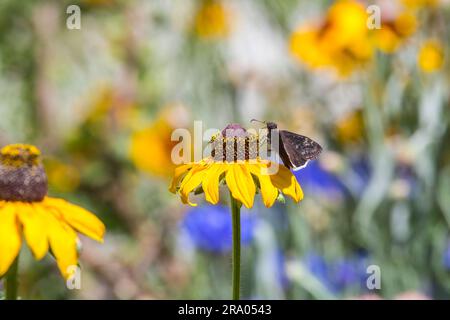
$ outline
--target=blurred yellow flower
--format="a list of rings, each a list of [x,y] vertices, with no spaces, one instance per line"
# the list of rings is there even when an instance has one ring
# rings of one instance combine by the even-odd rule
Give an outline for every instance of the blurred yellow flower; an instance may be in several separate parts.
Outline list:
[[[364,7],[359,2],[350,0],[341,0],[333,4],[329,9],[325,20],[317,26],[302,26],[293,33],[290,39],[290,50],[293,56],[311,68],[326,67],[334,68],[340,76],[346,76],[365,63],[372,57],[372,47],[368,34],[368,30],[366,24],[368,17]]]
[[[364,7],[359,2],[351,0],[342,0],[334,3],[329,9],[326,20],[326,26],[322,31],[324,32],[323,37],[330,47],[334,47],[337,49],[347,46],[355,42],[355,40],[360,40],[366,37],[367,33],[367,22],[368,16]]]
[[[177,103],[165,106],[155,120],[148,126],[133,133],[131,137],[131,142],[129,154],[132,161],[138,169],[152,175],[163,177],[167,177],[171,176],[175,167],[172,161],[171,156],[172,149],[179,141],[171,141],[171,134],[175,129],[186,126],[189,115],[185,107]]]
[[[99,84],[94,87],[83,103],[87,112],[83,116],[78,124],[74,129],[69,131],[69,135],[64,139],[65,146],[65,150],[71,157],[70,164],[79,168],[78,172],[84,172],[88,164],[93,164],[92,159],[99,159],[112,154],[114,146],[112,136],[118,137],[136,121],[137,117],[137,107],[133,102],[132,97],[109,84]],[[74,172],[67,167],[56,166],[50,168],[49,175],[51,186],[58,188],[54,183],[59,184],[56,180],[58,174],[62,169],[70,171],[70,177],[74,180],[61,182],[67,185],[62,189],[75,187],[77,179]],[[58,191],[65,191],[63,190],[54,189]],[[57,170],[54,174],[53,169]]]
[[[377,48],[386,53],[391,53],[395,51],[398,47],[400,43],[400,39],[392,28],[386,26],[376,31],[374,38]]]
[[[121,125],[126,126],[136,118],[135,105],[124,93],[110,85],[99,85],[93,92],[89,100],[89,112],[85,121],[87,125],[96,125],[109,120],[114,125]]]
[[[80,175],[76,167],[62,162],[56,159],[48,159],[44,162],[47,173],[49,186],[56,191],[61,192],[71,192],[77,189],[80,183]]]
[[[391,53],[395,52],[404,41],[416,31],[417,27],[417,20],[416,16],[409,12],[402,12],[396,16],[393,20],[386,21],[382,21],[381,29],[375,29],[373,38],[376,47],[382,51],[386,53]]]
[[[444,60],[444,54],[442,45],[438,41],[432,40],[427,40],[421,48],[418,57],[418,64],[421,70],[427,73],[433,72],[441,68],[443,64]]]
[[[298,58],[300,60],[310,67],[315,68],[330,65],[330,58],[325,50],[321,48],[320,36],[318,31],[311,28],[301,28],[292,34],[290,41],[290,50],[294,57]]]
[[[351,113],[343,118],[337,122],[335,130],[336,130],[336,135],[338,140],[342,143],[359,141],[363,137],[364,131],[364,127],[363,118],[361,112],[357,111]]]
[[[410,36],[416,31],[418,24],[417,17],[413,14],[409,12],[401,12],[394,20],[394,28],[398,34],[402,37],[406,37]]]
[[[89,102],[90,108],[89,113],[87,117],[87,122],[96,122],[104,118],[105,116],[114,104],[114,91],[111,86],[105,85],[106,86],[101,86],[95,89]]]
[[[401,1],[406,7],[413,8],[428,7],[426,6],[431,7],[435,6],[439,4],[440,0],[401,0]]]
[[[153,175],[162,176],[167,176],[171,175],[175,166],[174,165],[171,160],[171,152],[176,143],[171,141],[171,135],[174,128],[164,119],[158,119],[149,127],[134,133],[131,139],[131,146],[130,155],[132,160],[138,169]]]
[[[18,255],[21,247],[23,235],[36,259],[40,260],[44,257],[50,248],[57,261],[61,274],[66,278],[71,275],[69,267],[77,265],[77,246],[78,238],[76,230],[102,243],[105,230],[104,224],[93,214],[82,208],[60,199],[52,198],[47,196],[47,177],[40,158],[40,152],[35,146],[19,144],[4,147],[0,151],[0,277],[6,273]]]
[[[229,34],[230,30],[230,15],[228,10],[222,2],[213,0],[204,0],[201,4],[196,13],[195,20],[195,31],[198,36],[204,38],[221,38],[225,37]]]
[[[389,21],[383,20],[380,29],[369,30],[367,23],[369,17],[364,6],[360,2],[353,0],[341,0],[336,2],[329,8],[325,20],[316,25],[302,26],[293,33],[290,39],[290,51],[293,56],[311,68],[329,67],[335,69],[339,75],[346,77],[372,60],[375,48],[387,53],[392,53],[411,35],[417,30],[417,19],[415,15],[409,12],[402,12]]]
[[[172,193],[178,193],[183,203],[195,206],[197,205],[189,201],[190,192],[204,191],[206,201],[216,205],[219,201],[219,186],[222,182],[227,185],[232,197],[248,208],[253,207],[256,191],[260,190],[265,207],[271,207],[281,192],[291,197],[294,201],[299,202],[303,197],[303,192],[295,177],[290,170],[283,165],[260,159],[256,154],[256,150],[240,153],[237,147],[238,143],[249,145],[249,141],[244,129],[238,125],[233,124],[226,127],[219,138],[216,137],[214,142],[224,146],[223,151],[206,158],[200,161],[181,165],[176,168],[171,185],[169,189]],[[228,160],[225,155],[226,151],[232,151],[234,161]],[[225,137],[227,130],[233,130],[231,136]],[[234,146],[229,148],[226,146]]]

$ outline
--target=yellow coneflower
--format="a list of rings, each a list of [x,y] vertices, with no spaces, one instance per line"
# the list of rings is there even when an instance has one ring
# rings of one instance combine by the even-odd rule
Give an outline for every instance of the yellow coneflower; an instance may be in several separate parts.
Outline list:
[[[294,201],[299,202],[303,197],[303,192],[295,177],[289,169],[282,165],[273,163],[256,157],[252,159],[248,154],[246,155],[237,156],[235,160],[228,161],[221,155],[218,157],[209,157],[197,162],[182,165],[176,168],[172,182],[169,190],[173,193],[178,193],[183,203],[195,206],[197,205],[189,200],[189,194],[195,191],[200,187],[205,194],[205,199],[212,204],[217,204],[219,201],[219,185],[223,183],[227,186],[233,198],[241,203],[248,208],[253,207],[255,195],[258,189],[261,193],[263,202],[266,207],[271,207],[280,194],[283,193],[291,197]],[[224,132],[231,129],[235,132],[244,132],[244,129],[238,125],[233,124],[224,129]],[[243,136],[231,136],[225,137],[223,132],[223,143],[227,145],[227,140],[236,141]],[[279,167],[271,174],[270,168],[275,165]]]
[[[427,73],[430,73],[436,71],[442,67],[444,60],[444,54],[442,45],[438,41],[434,40],[427,40],[421,48],[418,57],[418,64],[421,70]]]
[[[102,242],[105,230],[105,226],[95,215],[80,207],[61,199],[47,197],[47,177],[41,161],[40,152],[35,146],[21,144],[4,146],[0,151],[0,276],[5,274],[17,258],[22,244],[22,236],[24,237],[35,258],[39,260],[43,258],[50,248],[56,260],[61,273],[66,279],[70,274],[69,266],[77,265],[77,247],[78,237],[76,231],[80,232],[93,239]]]
[[[232,298],[238,300],[240,295],[240,209],[242,204],[248,208],[253,207],[256,191],[260,190],[265,207],[271,207],[282,192],[298,202],[303,198],[303,192],[294,175],[285,166],[261,159],[259,149],[259,136],[250,134],[238,124],[230,124],[219,134],[213,139],[211,156],[204,159],[199,162],[184,164],[176,168],[172,182],[169,190],[173,193],[179,193],[183,204],[197,205],[189,201],[189,193],[202,190],[205,194],[205,198],[209,202],[216,205],[219,201],[219,184],[225,184],[230,191],[233,238],[232,279]],[[276,165],[278,170],[269,170],[274,169],[271,165]]]
[[[205,199],[212,204],[217,204],[219,201],[219,185],[224,182],[230,191],[233,198],[237,200],[249,208],[253,207],[255,194],[258,188],[261,192],[263,202],[266,207],[271,207],[281,192],[291,197],[294,201],[298,202],[304,197],[300,186],[291,171],[284,166],[280,164],[278,172],[272,175],[267,174],[271,165],[271,162],[261,160],[251,161],[222,162],[217,163],[212,159],[205,159],[197,163],[186,164],[177,168],[169,191],[174,193],[178,192],[183,203],[195,206],[197,205],[189,201],[188,197],[190,193],[201,187],[205,194]]]

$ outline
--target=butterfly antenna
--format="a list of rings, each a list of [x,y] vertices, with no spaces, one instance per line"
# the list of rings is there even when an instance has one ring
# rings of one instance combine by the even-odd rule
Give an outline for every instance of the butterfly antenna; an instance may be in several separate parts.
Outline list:
[[[266,121],[263,121],[255,119],[251,119],[250,122],[257,122],[261,123],[266,124]]]

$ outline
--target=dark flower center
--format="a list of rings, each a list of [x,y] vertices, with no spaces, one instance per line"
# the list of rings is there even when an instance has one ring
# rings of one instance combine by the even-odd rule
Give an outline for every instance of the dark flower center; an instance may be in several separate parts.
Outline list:
[[[35,147],[30,145],[16,144],[6,146],[0,150],[0,200],[12,201],[35,202],[42,201],[46,195],[48,187],[46,174],[40,158],[40,151]]]
[[[259,139],[258,135],[249,133],[245,128],[238,124],[230,124],[217,135],[213,138],[211,154],[215,161],[221,161],[232,162],[245,160],[256,159],[259,155]]]

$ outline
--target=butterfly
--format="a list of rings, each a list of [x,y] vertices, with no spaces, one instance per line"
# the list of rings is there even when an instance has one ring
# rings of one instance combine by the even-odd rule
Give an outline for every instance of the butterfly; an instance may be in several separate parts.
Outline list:
[[[267,136],[267,144],[268,148],[271,148],[272,142],[272,136],[275,130],[279,137],[279,142],[278,144],[279,148],[278,153],[285,166],[295,171],[305,167],[310,160],[317,159],[322,151],[322,148],[319,144],[308,137],[304,136],[285,130],[279,130],[277,124],[273,122],[265,122],[268,131]],[[252,122],[255,121],[261,122],[252,118]]]

